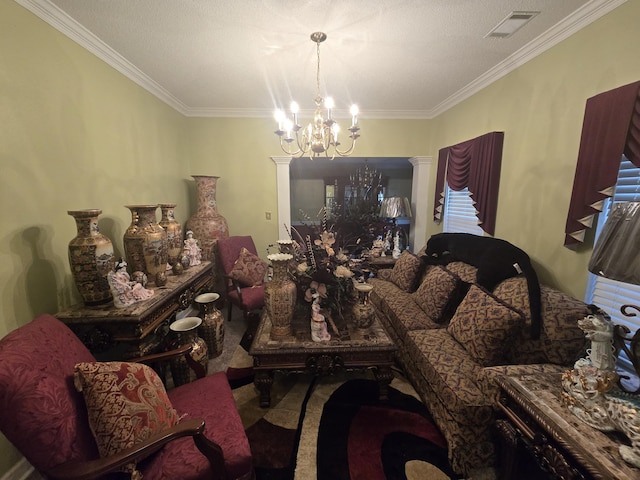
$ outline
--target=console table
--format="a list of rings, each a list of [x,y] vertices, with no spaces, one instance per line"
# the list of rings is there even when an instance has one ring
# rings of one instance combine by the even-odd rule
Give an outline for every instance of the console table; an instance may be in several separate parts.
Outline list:
[[[120,360],[142,356],[155,352],[168,332],[168,326],[175,318],[176,313],[190,306],[195,296],[205,291],[210,291],[214,283],[214,276],[211,262],[203,262],[202,264],[188,268],[180,276],[167,272],[167,284],[162,287],[154,287],[154,296],[123,309],[114,308],[113,304],[95,308],[88,308],[81,304],[59,312],[55,316],[69,326],[99,360]]]
[[[627,441],[623,435],[615,432],[605,433],[588,426],[570,412],[560,401],[561,388],[561,373],[552,372],[527,375],[501,376],[496,380],[502,391],[499,407],[505,417],[497,420],[496,425],[503,449],[501,478],[510,479],[542,478],[571,479],[608,479],[623,480],[640,479],[640,470],[625,463],[618,452],[619,445]]]

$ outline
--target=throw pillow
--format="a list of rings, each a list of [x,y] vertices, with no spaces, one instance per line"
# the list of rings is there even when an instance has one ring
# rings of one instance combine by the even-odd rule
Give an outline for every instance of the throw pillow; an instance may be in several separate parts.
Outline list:
[[[412,295],[413,299],[430,318],[435,322],[439,323],[447,321],[451,316],[453,311],[459,302],[458,293],[462,283],[458,277],[441,266],[430,266],[427,271],[422,282],[418,288]]]
[[[391,281],[402,290],[409,293],[415,290],[416,283],[420,273],[422,265],[420,258],[407,250],[404,250],[396,262],[392,270],[390,278]]]
[[[240,252],[239,256],[232,269],[229,273],[229,277],[237,281],[244,286],[257,286],[262,284],[269,265],[263,260],[243,247]]]
[[[152,368],[142,364],[121,362],[92,362],[75,364],[74,383],[77,390],[83,394],[88,414],[89,423],[101,456],[107,457],[134,445],[177,424],[179,419],[176,411],[171,404],[161,380]],[[123,470],[134,471],[136,466],[130,465]]]
[[[470,287],[468,292],[458,307],[446,330],[464,347],[474,360],[484,366],[493,366],[501,363],[508,349],[508,343],[514,336],[518,328],[522,327],[524,323],[522,314],[509,306],[479,286],[474,284]]]

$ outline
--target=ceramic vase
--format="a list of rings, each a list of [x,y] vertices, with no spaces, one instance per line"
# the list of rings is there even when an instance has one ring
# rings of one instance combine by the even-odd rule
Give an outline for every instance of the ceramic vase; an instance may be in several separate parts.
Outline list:
[[[264,290],[264,306],[272,324],[271,337],[276,339],[288,336],[292,334],[291,324],[295,308],[297,292],[296,284],[290,278],[288,272],[289,265],[293,255],[278,253],[278,254],[267,255],[273,267],[273,275],[272,280],[266,283]]]
[[[203,369],[205,376],[208,369],[208,354],[206,342],[198,335],[198,329],[202,323],[202,319],[198,317],[185,317],[173,322],[169,327],[173,335],[172,346],[175,348],[185,345],[191,345],[192,349],[188,354],[193,361]],[[185,355],[170,360],[170,367],[174,384],[176,386],[182,385],[194,381],[197,377],[195,371],[190,367]]]
[[[159,206],[161,210],[161,218],[159,225],[164,228],[167,234],[167,245],[168,263],[171,267],[180,262],[180,257],[183,247],[183,239],[182,226],[175,218],[174,212],[176,205],[175,203],[161,203]]]
[[[202,260],[209,261],[213,261],[213,251],[215,242],[219,238],[225,238],[229,236],[229,231],[227,221],[218,211],[217,207],[216,194],[218,176],[211,176],[197,175],[193,177],[195,181],[197,193],[197,212],[186,221],[185,229],[193,231],[195,238],[200,242],[200,246],[202,250]]]
[[[148,277],[149,283],[159,287],[166,283],[166,268],[168,261],[167,232],[158,224],[156,217],[157,205],[131,205],[125,207],[131,210],[132,222],[125,232],[123,240],[126,259],[130,272],[143,271]]]
[[[358,301],[354,304],[353,309],[354,322],[358,328],[367,328],[371,326],[375,315],[373,306],[370,302],[369,297],[370,293],[373,289],[372,285],[365,283],[356,283],[354,286],[358,296]]]
[[[199,329],[199,334],[205,341],[207,345],[208,353],[209,358],[215,358],[221,355],[223,351],[225,330],[224,327],[224,318],[222,312],[216,307],[215,302],[220,298],[220,294],[214,292],[201,294],[195,297],[194,301],[200,306],[202,323]]]
[[[99,232],[98,223],[98,216],[103,212],[98,209],[87,209],[89,210],[67,211],[69,215],[73,216],[76,222],[77,236],[71,240],[68,246],[68,253],[71,271],[77,288],[85,305],[89,307],[107,304],[113,300],[107,277],[108,273],[114,270],[115,265],[114,250],[111,240]]]

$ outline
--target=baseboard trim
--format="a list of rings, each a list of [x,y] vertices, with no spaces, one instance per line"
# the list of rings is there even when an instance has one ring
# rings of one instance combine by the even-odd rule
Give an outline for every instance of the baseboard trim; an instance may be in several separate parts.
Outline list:
[[[22,458],[6,473],[0,478],[0,480],[39,480],[44,479],[39,473],[35,471],[34,467],[24,458]]]

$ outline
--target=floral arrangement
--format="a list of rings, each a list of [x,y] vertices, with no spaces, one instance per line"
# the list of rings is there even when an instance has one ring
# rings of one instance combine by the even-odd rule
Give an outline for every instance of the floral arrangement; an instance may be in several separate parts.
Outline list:
[[[296,267],[292,272],[299,289],[299,296],[311,305],[314,300],[318,301],[325,310],[329,310],[341,317],[345,305],[353,301],[353,278],[356,274],[350,267],[350,258],[343,249],[336,247],[337,233],[333,231],[333,226],[329,225],[326,208],[320,210],[321,221],[313,235],[307,235],[304,239],[293,226],[289,232],[292,241],[293,251]]]

